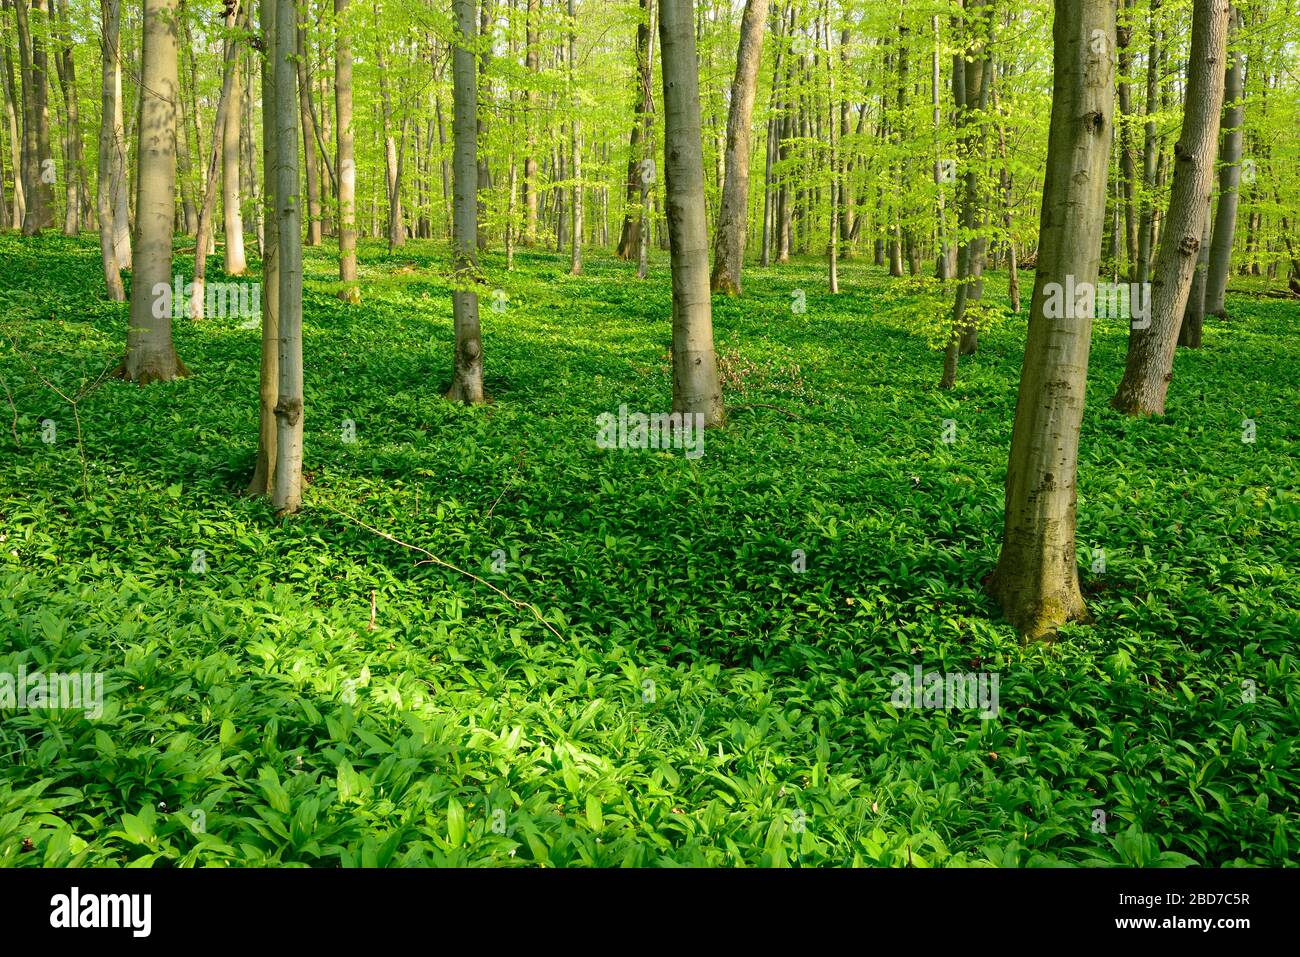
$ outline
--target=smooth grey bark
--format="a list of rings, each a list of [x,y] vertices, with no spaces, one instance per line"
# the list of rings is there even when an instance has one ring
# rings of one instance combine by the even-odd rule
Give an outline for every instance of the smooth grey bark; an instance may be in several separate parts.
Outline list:
[[[1176,344],[1202,240],[1203,221],[1214,169],[1224,88],[1228,0],[1194,0],[1187,87],[1182,131],[1174,149],[1174,167],[1168,214],[1161,229],[1159,250],[1153,269],[1148,328],[1131,328],[1125,370],[1111,405],[1129,415],[1163,415]]]
[[[296,33],[297,58],[296,62],[303,141],[308,213],[307,231],[307,246],[321,245],[323,225],[320,173],[315,144],[319,135],[317,130],[311,103],[312,76],[311,65],[311,47],[307,33],[306,12],[305,4],[299,11]]]
[[[298,142],[299,104],[295,58],[297,53],[295,0],[263,0],[276,3],[274,38],[273,99],[269,106],[275,117],[274,167],[271,173],[275,190],[278,301],[277,306],[277,400],[273,411],[276,419],[276,457],[271,502],[279,515],[296,511],[301,507],[302,485],[304,394],[304,376],[302,346],[302,217]]]
[[[457,34],[453,55],[454,114],[453,121],[454,156],[453,161],[454,197],[453,264],[455,283],[452,296],[455,340],[453,380],[445,396],[448,400],[470,404],[484,403],[481,334],[479,316],[477,251],[478,247],[477,74],[474,48],[477,42],[477,22],[473,0],[453,0]]]
[[[1225,79],[1224,95],[1226,110],[1223,123],[1222,162],[1219,172],[1219,196],[1210,242],[1208,270],[1206,274],[1204,314],[1222,318],[1226,316],[1225,295],[1231,262],[1233,241],[1239,204],[1244,114],[1245,51],[1239,47],[1231,54]],[[1241,27],[1241,10],[1233,5],[1229,32],[1230,47]]]
[[[1065,622],[1086,618],[1087,612],[1079,584],[1076,554],[1076,489],[1079,437],[1085,402],[1092,319],[1087,313],[1059,319],[1047,316],[1045,306],[1050,284],[1097,282],[1113,121],[1116,0],[1056,0],[1053,30],[1053,95],[1040,226],[1040,245],[1006,479],[1002,544],[997,566],[987,582],[989,592],[1025,641],[1048,638]]]
[[[349,301],[358,301],[356,248],[357,236],[355,216],[356,170],[354,151],[352,56],[350,39],[347,32],[346,15],[350,0],[333,0],[336,22],[335,105],[336,119],[337,157],[336,161],[339,199],[339,261],[340,279],[345,285],[339,297]]]
[[[168,381],[189,374],[172,345],[172,244],[176,189],[175,105],[179,94],[178,73],[177,0],[144,0],[143,35],[141,58],[141,95],[138,125],[136,219],[133,246],[136,255],[132,279],[129,324],[125,357],[117,375],[142,385],[156,381]]]
[[[616,254],[623,259],[639,258],[640,232],[642,216],[638,210],[642,185],[641,180],[641,163],[647,151],[643,144],[653,106],[653,86],[650,68],[650,47],[652,43],[652,23],[653,17],[652,0],[639,0],[640,19],[637,24],[635,47],[637,64],[637,107],[630,137],[625,194],[625,212]]]
[[[722,195],[713,251],[713,268],[710,280],[711,290],[733,296],[741,294],[741,279],[746,241],[752,118],[758,74],[770,0],[746,0],[741,22],[735,74],[732,84],[730,106],[726,132],[725,167]]]
[[[196,232],[194,271],[188,308],[189,318],[200,321],[204,316],[206,288],[206,272],[207,258],[211,251],[217,186],[219,181],[219,165],[225,150],[224,133],[233,89],[236,81],[235,66],[238,54],[236,40],[232,37],[225,42],[223,58],[223,83],[218,102],[210,152],[205,174],[203,200],[199,208],[198,226]],[[241,14],[237,1],[230,9],[228,23]],[[271,3],[277,0],[265,0]]]
[[[265,174],[262,218],[264,225],[262,267],[263,292],[261,306],[261,357],[259,373],[259,434],[254,473],[245,492],[249,495],[269,498],[273,496],[278,448],[278,426],[276,412],[279,390],[279,238],[276,198],[277,180],[275,175],[277,114],[269,107],[275,102],[276,34],[277,3],[273,0],[264,0],[258,5],[262,40],[260,53],[262,114],[262,157]]]
[[[108,298],[116,302],[124,302],[126,297],[115,247],[114,211],[113,154],[116,147],[114,117],[120,114],[120,28],[121,0],[101,0],[101,113],[102,119],[98,144],[96,197],[102,262]]]
[[[11,155],[14,172],[14,201],[11,209],[10,226],[15,230],[21,230],[26,205],[24,182],[25,156],[22,137],[19,131],[18,116],[21,111],[20,94],[16,93],[17,85],[14,80],[12,60],[6,35],[0,31],[0,48],[3,54],[3,78],[6,115]]]
[[[1200,348],[1202,344],[1203,320],[1206,313],[1206,280],[1210,257],[1211,223],[1209,198],[1207,197],[1203,219],[1202,240],[1188,297],[1183,313],[1177,345],[1189,348]]]
[[[662,0],[659,27],[664,98],[666,209],[670,242],[673,305],[672,322],[673,412],[702,415],[705,427],[720,426],[725,418],[713,338],[701,127],[693,0]]]
[[[573,110],[570,126],[571,140],[571,175],[572,179],[571,194],[571,275],[580,275],[582,271],[582,259],[584,199],[582,182],[581,131],[578,108],[574,99],[576,92],[576,65],[577,43],[576,0],[568,0],[569,33],[568,40],[568,77],[570,100]]]
[[[224,119],[220,126],[221,147],[224,250],[224,271],[230,275],[242,275],[247,268],[244,246],[240,177],[240,135],[243,89],[241,77],[241,58],[236,52],[231,69],[231,79],[228,91],[223,89],[224,103]],[[228,28],[235,27],[235,7],[227,21]]]
[[[79,103],[68,13],[67,0],[57,0],[55,8],[58,18],[57,33],[58,49],[55,62],[64,102],[63,130],[64,184],[65,203],[63,233],[69,236],[79,235],[82,199],[81,193],[82,171],[82,142],[79,115]]]

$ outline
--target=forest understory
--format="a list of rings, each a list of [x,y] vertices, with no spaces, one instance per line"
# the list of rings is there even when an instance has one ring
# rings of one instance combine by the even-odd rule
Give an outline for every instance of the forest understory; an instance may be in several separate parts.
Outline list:
[[[175,323],[175,345],[190,377],[143,389],[115,378],[128,304],[105,301],[96,238],[0,234],[0,376],[0,668],[103,674],[103,714],[11,710],[0,725],[0,865],[1046,865],[1287,865],[1299,850],[1300,433],[1296,302],[1270,297],[1266,278],[1232,277],[1228,320],[1206,319],[1204,349],[1182,351],[1164,417],[1126,417],[1104,402],[1125,367],[1126,323],[1096,321],[1079,453],[1078,560],[1091,621],[1063,624],[1053,641],[1023,644],[981,585],[996,563],[1027,308],[989,326],[952,390],[936,388],[936,354],[909,318],[922,297],[861,257],[840,262],[841,293],[827,294],[821,258],[747,271],[744,299],[715,298],[713,315],[727,425],[705,432],[701,452],[598,447],[597,421],[623,407],[666,411],[672,383],[669,262],[656,251],[641,282],[625,262],[591,249],[578,277],[565,254],[519,249],[509,271],[499,250],[485,254],[486,404],[464,406],[441,398],[452,378],[452,284],[445,242],[360,243],[360,303],[341,302],[335,245],[305,250],[303,291],[306,471],[302,510],[278,518],[269,500],[243,495],[255,462],[260,335],[256,322],[216,316]],[[895,708],[893,673],[998,673],[998,714]],[[188,273],[193,242],[177,236],[176,270]],[[1006,273],[990,272],[985,296],[1005,297]]]

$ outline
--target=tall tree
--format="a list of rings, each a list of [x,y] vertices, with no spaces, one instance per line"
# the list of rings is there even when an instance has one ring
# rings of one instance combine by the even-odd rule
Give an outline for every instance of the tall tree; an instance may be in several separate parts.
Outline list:
[[[571,142],[571,274],[576,276],[582,274],[582,260],[584,200],[582,178],[582,142],[576,79],[577,33],[576,0],[568,0],[569,33],[568,38],[568,72],[569,100],[572,116],[570,124]]]
[[[264,108],[262,114],[262,151],[265,182],[262,217],[264,224],[262,274],[264,288],[261,304],[261,359],[259,373],[259,433],[254,473],[245,492],[251,496],[272,498],[277,471],[278,427],[276,410],[279,394],[279,222],[276,191],[278,180],[275,173],[277,114],[275,110]],[[263,0],[259,4],[261,83],[261,98],[265,107],[274,104],[276,95],[275,76],[277,53],[275,42],[278,0]]]
[[[126,351],[118,376],[141,385],[156,381],[168,381],[189,374],[177,355],[172,340],[173,303],[171,297],[173,282],[172,238],[176,198],[176,154],[175,109],[179,93],[177,0],[144,0],[143,33],[140,76],[141,96],[138,124],[136,218],[133,246],[135,252]]]
[[[224,224],[224,271],[230,275],[242,275],[246,270],[241,202],[240,165],[240,131],[242,119],[242,102],[241,57],[236,53],[231,65],[231,82],[228,90],[223,89],[224,99],[224,119],[220,127],[222,166],[222,189]],[[227,29],[232,31],[239,25],[236,20],[238,5],[232,4],[226,21]]]
[[[1168,213],[1162,228],[1159,249],[1153,271],[1149,324],[1146,328],[1131,327],[1125,371],[1111,405],[1130,415],[1163,415],[1177,339],[1201,245],[1205,213],[1216,156],[1224,87],[1228,0],[1193,0],[1192,35],[1182,133],[1174,149],[1175,162]]]
[[[482,351],[477,284],[478,213],[477,200],[478,173],[477,150],[477,72],[476,68],[477,26],[473,0],[453,0],[457,32],[453,57],[454,113],[453,121],[454,159],[453,163],[454,193],[453,266],[455,278],[453,293],[453,311],[455,340],[453,380],[446,394],[448,400],[471,404],[484,403]]]
[[[341,298],[350,301],[358,300],[356,247],[357,239],[355,216],[356,170],[354,153],[352,55],[346,20],[350,0],[334,0],[336,41],[335,94],[339,215],[339,261],[340,279],[344,286],[340,293]]]
[[[1113,123],[1116,0],[1056,0],[1053,30],[1053,92],[1041,217],[1039,254],[1006,479],[1003,538],[999,558],[987,587],[1006,617],[1027,641],[1051,636],[1064,622],[1085,618],[1087,611],[1079,585],[1076,552],[1076,487],[1079,439],[1085,399],[1092,319],[1090,309],[1071,310],[1068,317],[1050,317],[1044,307],[1049,294],[1080,283],[1097,282]]]
[[[699,95],[698,61],[696,56],[694,0],[662,0],[659,27],[664,98],[666,211],[670,241],[673,304],[672,319],[673,413],[701,414],[706,428],[723,424],[725,416],[713,339]]]
[[[98,143],[97,176],[97,209],[102,260],[108,297],[111,301],[122,302],[126,300],[115,243],[114,198],[115,192],[113,155],[116,148],[115,119],[120,118],[121,105],[120,30],[121,0],[101,0],[101,51],[102,61],[101,112],[102,118]]]
[[[1239,198],[1243,138],[1245,58],[1244,49],[1238,45],[1228,60],[1224,97],[1226,106],[1219,177],[1219,196],[1210,244],[1205,296],[1204,313],[1222,318],[1226,316],[1225,294],[1231,262]],[[1241,27],[1241,11],[1239,6],[1233,5],[1229,32],[1229,43],[1234,44]],[[1199,342],[1199,316],[1195,334]]]
[[[642,217],[638,209],[642,187],[642,163],[647,151],[643,144],[653,110],[653,85],[650,67],[651,57],[653,8],[651,0],[639,0],[639,17],[636,30],[635,51],[637,66],[637,82],[635,114],[630,137],[625,194],[625,213],[617,253],[621,259],[639,258],[640,233]]]
[[[761,62],[763,38],[768,16],[769,0],[747,0],[742,17],[735,75],[733,80],[727,129],[724,185],[715,238],[711,290],[729,295],[740,295],[747,224],[752,118],[759,66]]]
[[[277,3],[273,36],[275,59],[272,76],[274,97],[270,105],[275,117],[273,181],[274,179],[277,259],[278,390],[275,411],[277,444],[271,501],[278,513],[290,513],[300,509],[302,494],[304,379],[302,341],[302,213],[298,140],[299,104],[296,63],[297,49],[295,0],[263,0]]]

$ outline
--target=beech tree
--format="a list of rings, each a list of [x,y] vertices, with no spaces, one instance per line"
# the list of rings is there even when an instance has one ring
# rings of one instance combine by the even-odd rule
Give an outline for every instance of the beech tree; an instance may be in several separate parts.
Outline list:
[[[752,117],[757,79],[768,12],[768,0],[746,0],[740,31],[740,38],[727,129],[724,189],[716,228],[711,289],[733,295],[740,295],[747,222]]]
[[[334,0],[336,41],[335,94],[337,153],[336,163],[338,182],[339,222],[339,274],[344,287],[339,296],[346,300],[356,300],[360,297],[356,287],[357,277],[355,208],[356,198],[356,168],[354,151],[352,61],[351,45],[346,20],[350,0]]]
[[[1219,196],[1209,248],[1203,313],[1221,318],[1226,316],[1225,293],[1230,269],[1240,193],[1244,117],[1245,69],[1245,55],[1243,47],[1237,46],[1228,60],[1224,94],[1225,109],[1219,176]],[[1232,44],[1241,27],[1241,11],[1239,6],[1232,6],[1228,42]],[[1201,316],[1197,316],[1192,334],[1199,346]]]
[[[117,250],[114,206],[116,178],[120,173],[120,165],[116,164],[115,155],[120,143],[121,102],[120,29],[121,0],[101,0],[101,48],[102,68],[101,104],[102,118],[98,146],[96,203],[102,260],[108,298],[117,302],[124,302],[126,297]]]
[[[673,412],[702,415],[706,427],[722,425],[725,417],[713,340],[703,162],[693,0],[662,0],[659,23],[665,123],[664,169],[672,277],[672,332]]]
[[[1162,228],[1159,250],[1153,269],[1149,324],[1148,328],[1131,327],[1125,372],[1111,404],[1118,410],[1131,415],[1162,415],[1172,371],[1174,352],[1203,237],[1203,229],[1216,153],[1224,86],[1224,65],[1228,16],[1228,0],[1193,0],[1193,16],[1187,87],[1182,132],[1174,150],[1174,167],[1168,213]]]
[[[1079,583],[1076,553],[1076,488],[1080,429],[1084,411],[1092,320],[1089,309],[1067,318],[1049,318],[1044,307],[1051,286],[1097,282],[1113,121],[1116,0],[1056,0],[1053,30],[1053,93],[1040,228],[1039,253],[1008,464],[1001,552],[987,587],[1007,618],[1027,641],[1049,637],[1063,624],[1087,615]]]
[[[453,272],[456,284],[453,294],[455,345],[452,383],[446,393],[447,399],[468,404],[484,403],[481,336],[479,319],[477,251],[478,247],[477,76],[476,61],[477,25],[473,0],[453,0],[457,32],[453,57],[454,100],[454,168],[455,216],[453,238]]]
[[[295,59],[297,50],[295,0],[262,0],[276,5],[275,22],[268,43],[274,51],[271,110],[274,114],[273,168],[278,300],[276,304],[277,352],[276,451],[271,501],[278,513],[294,512],[301,506],[302,490],[304,379],[302,340],[302,211],[298,144],[299,102]]]
[[[140,385],[187,376],[189,372],[176,354],[172,339],[172,315],[180,304],[173,302],[173,259],[172,240],[176,193],[176,104],[179,93],[177,52],[178,48],[177,0],[144,0],[137,163],[136,218],[133,248],[135,252],[126,353],[117,375]]]

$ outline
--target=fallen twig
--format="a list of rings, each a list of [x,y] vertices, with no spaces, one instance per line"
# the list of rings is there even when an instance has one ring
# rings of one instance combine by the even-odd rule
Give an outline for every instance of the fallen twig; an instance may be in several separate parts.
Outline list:
[[[427,560],[415,564],[435,564],[458,573],[487,587],[518,608],[527,608],[541,624],[563,642],[563,637],[542,615],[538,609],[530,603],[514,598],[500,588],[472,573],[442,559],[426,549],[403,541],[388,533],[374,527],[336,508],[322,503],[324,508],[337,514],[349,521],[395,544],[427,556]]]

